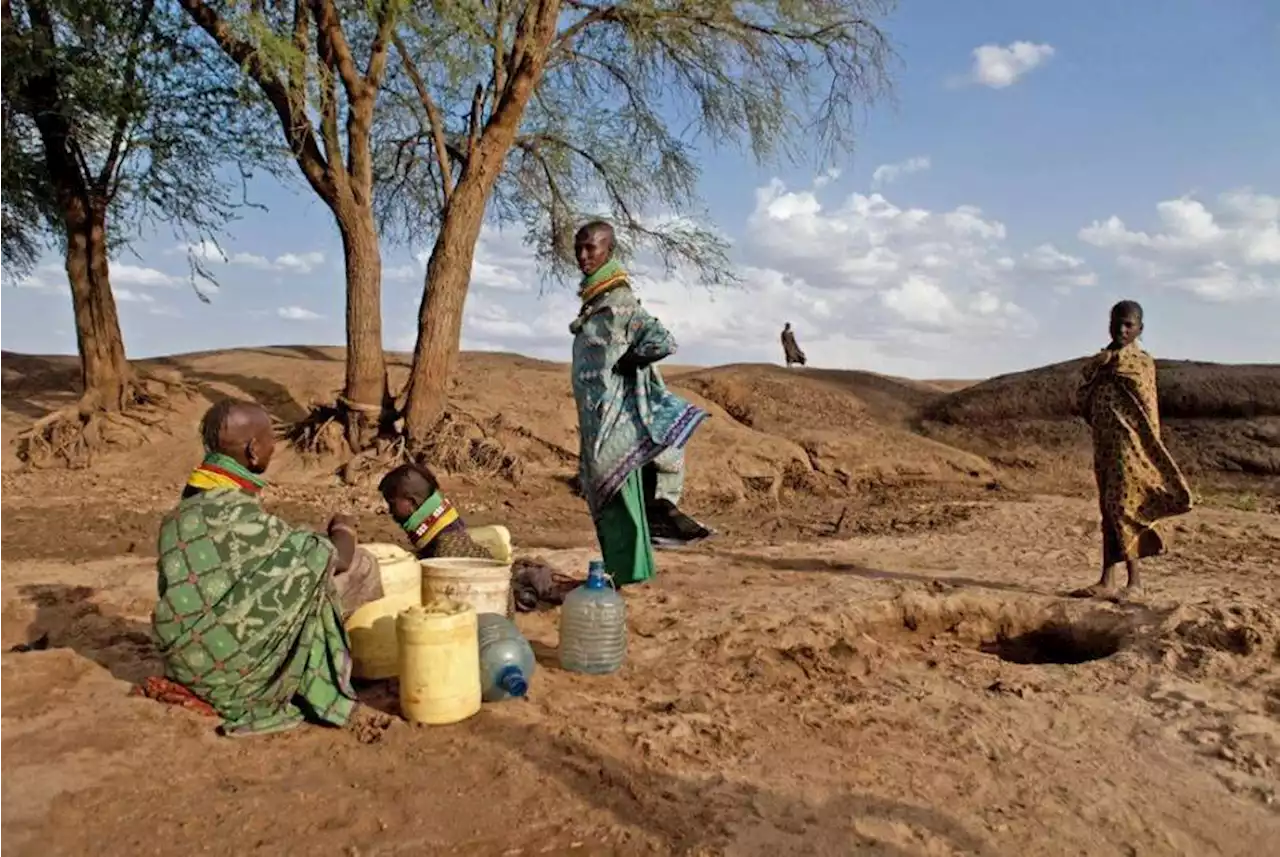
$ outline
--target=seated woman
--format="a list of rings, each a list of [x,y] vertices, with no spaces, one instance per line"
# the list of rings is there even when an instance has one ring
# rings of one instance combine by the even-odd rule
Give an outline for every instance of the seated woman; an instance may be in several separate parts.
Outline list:
[[[268,413],[255,403],[224,399],[206,412],[201,428],[207,455],[191,476],[176,508],[163,518],[158,541],[158,598],[153,617],[154,632],[165,666],[165,678],[144,683],[142,693],[169,701],[187,692],[223,720],[223,733],[235,736],[283,731],[307,720],[335,726],[355,726],[365,721],[383,721],[385,716],[359,707],[350,679],[351,660],[342,618],[361,604],[382,596],[376,560],[357,546],[353,520],[335,515],[325,536],[293,526],[263,510],[260,499],[275,443]]]

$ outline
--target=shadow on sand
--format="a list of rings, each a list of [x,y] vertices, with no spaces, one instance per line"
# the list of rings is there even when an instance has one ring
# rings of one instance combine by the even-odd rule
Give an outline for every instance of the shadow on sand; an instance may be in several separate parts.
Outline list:
[[[723,853],[724,847],[742,846],[746,839],[778,853],[832,854],[860,854],[903,857],[917,852],[862,832],[854,826],[861,820],[903,825],[947,840],[952,850],[980,856],[992,854],[988,844],[953,819],[937,810],[873,796],[850,793],[816,804],[707,771],[705,778],[693,779],[633,765],[566,734],[555,734],[534,725],[517,723],[498,717],[481,716],[471,720],[473,735],[515,753],[568,788],[587,803],[663,841],[671,853]]]
[[[36,614],[27,630],[27,642],[34,648],[69,648],[110,671],[118,679],[132,683],[160,672],[161,666],[155,652],[150,625],[146,622],[106,612],[94,599],[97,591],[90,587],[59,584],[34,584],[21,586],[18,593],[36,608]]]
[[[50,357],[3,352],[3,410],[35,421],[59,408],[72,404],[79,399],[81,386],[79,365],[75,358],[54,356]]]
[[[940,574],[935,575],[877,569],[853,563],[818,557],[773,557],[726,551],[715,554],[743,566],[763,566],[776,571],[849,575],[872,581],[884,580],[953,586],[982,588],[996,591],[1015,592],[1036,595],[1055,595],[1052,591],[1017,584]]]
[[[213,372],[192,367],[179,358],[158,358],[154,363],[178,371],[203,396],[212,402],[228,397],[228,393],[212,385],[219,384],[237,388],[239,397],[246,397],[264,406],[276,417],[286,423],[298,422],[308,416],[308,409],[297,401],[286,386],[267,377]]]

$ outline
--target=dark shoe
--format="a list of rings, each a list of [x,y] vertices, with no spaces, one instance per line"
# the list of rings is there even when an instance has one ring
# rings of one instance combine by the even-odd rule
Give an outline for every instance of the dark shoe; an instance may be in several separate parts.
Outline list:
[[[649,523],[651,542],[654,547],[671,548],[679,548],[704,540],[712,535],[712,531],[691,517],[685,514],[669,501],[661,500],[656,502],[646,510]]]

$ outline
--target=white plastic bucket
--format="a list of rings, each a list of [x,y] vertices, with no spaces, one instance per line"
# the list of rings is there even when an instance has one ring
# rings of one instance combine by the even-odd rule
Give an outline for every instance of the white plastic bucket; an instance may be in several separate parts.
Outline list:
[[[371,554],[378,562],[384,598],[392,598],[411,594],[416,597],[421,597],[421,570],[418,560],[412,553],[397,545],[384,543],[368,543],[361,546]]]
[[[510,603],[511,579],[511,564],[493,560],[474,558],[437,558],[421,560],[422,576],[422,600],[424,604],[437,599],[446,599],[470,604],[477,613],[495,613],[507,616]]]

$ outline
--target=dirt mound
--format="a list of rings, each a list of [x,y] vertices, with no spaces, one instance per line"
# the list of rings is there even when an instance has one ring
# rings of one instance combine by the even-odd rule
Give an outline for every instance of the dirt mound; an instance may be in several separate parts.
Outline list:
[[[1230,365],[1188,361],[1158,360],[1159,404],[1163,419],[1249,419],[1280,415],[1280,364]],[[975,426],[1003,420],[1058,420],[1075,418],[1074,394],[1085,358],[1012,374],[999,376],[933,400],[921,411],[924,418],[942,423]]]
[[[919,408],[938,394],[928,384],[853,370],[786,369],[766,364],[735,364],[703,370],[694,370],[673,375],[675,384],[700,391],[724,407],[716,392],[746,401],[746,423],[768,430],[820,424],[835,428],[851,428],[868,421],[905,422],[914,417]]]
[[[981,458],[919,436],[907,427],[917,410],[938,393],[927,385],[860,372],[788,371],[766,366],[732,366],[709,370],[673,367],[672,384],[713,416],[695,436],[689,450],[688,492],[713,507],[750,502],[776,503],[783,494],[818,498],[845,495],[860,487],[925,481],[986,483],[991,469]],[[463,354],[459,372],[450,390],[449,427],[467,455],[446,455],[434,463],[442,472],[493,480],[531,480],[533,484],[570,485],[577,468],[577,418],[565,365],[507,354]],[[304,346],[280,346],[180,355],[139,362],[141,372],[163,372],[180,379],[196,393],[189,406],[176,410],[154,440],[154,466],[179,461],[184,468],[200,451],[195,426],[206,403],[228,394],[261,401],[284,426],[302,419],[317,406],[332,401],[342,382],[342,349]],[[4,419],[6,440],[74,393],[77,369],[73,358],[4,356]],[[309,482],[319,473],[328,478],[342,463],[333,458],[284,454],[273,470],[278,483]],[[388,354],[392,388],[399,389],[407,379],[408,356]],[[482,468],[467,467],[478,449],[498,464]]]
[[[845,487],[919,480],[958,481],[988,480],[992,474],[989,464],[980,458],[920,436],[908,427],[920,408],[938,394],[924,385],[869,373],[825,370],[788,370],[766,365],[733,365],[679,374],[671,381],[676,387],[693,392],[715,404],[745,427],[791,440],[803,449],[813,471]]]
[[[987,456],[996,464],[1013,470],[1034,471],[1054,481],[1085,481],[1090,448],[1087,429],[1074,413],[1074,395],[1083,359],[1001,376],[928,401],[920,411],[926,435]],[[1189,474],[1280,475],[1280,365],[1226,365],[1185,361],[1157,361],[1160,407],[1165,436],[1173,454]]]
[[[1161,622],[1159,654],[1166,664],[1194,678],[1218,677],[1240,679],[1251,674],[1273,672],[1280,678],[1280,613],[1273,607],[1262,603],[1234,601],[1225,603],[1200,603],[1180,606]]]
[[[865,372],[736,365],[707,369],[673,366],[667,373],[670,383],[713,414],[690,446],[689,494],[713,508],[751,502],[777,505],[780,500],[821,502],[921,484],[976,491],[995,486],[1041,491],[1089,489],[1088,432],[1070,413],[1079,360],[977,383],[909,381]],[[565,365],[508,354],[467,353],[450,390],[449,409],[456,442],[437,464],[443,472],[508,485],[524,480],[543,494],[568,491],[577,468],[577,419]],[[141,373],[171,378],[196,392],[188,403],[179,403],[151,439],[146,463],[123,451],[114,467],[106,455],[98,472],[145,467],[175,478],[200,452],[195,426],[206,403],[227,394],[261,401],[283,425],[294,423],[334,398],[342,383],[343,349],[294,345],[187,354],[137,362]],[[1172,450],[1190,474],[1280,474],[1280,366],[1232,366],[1161,361],[1161,402]],[[17,465],[11,441],[21,430],[75,398],[79,371],[74,358],[3,354],[5,465]],[[315,485],[317,473],[327,481],[342,461],[285,454],[273,469],[280,482]],[[409,356],[388,354],[391,388],[400,389],[407,379]]]

